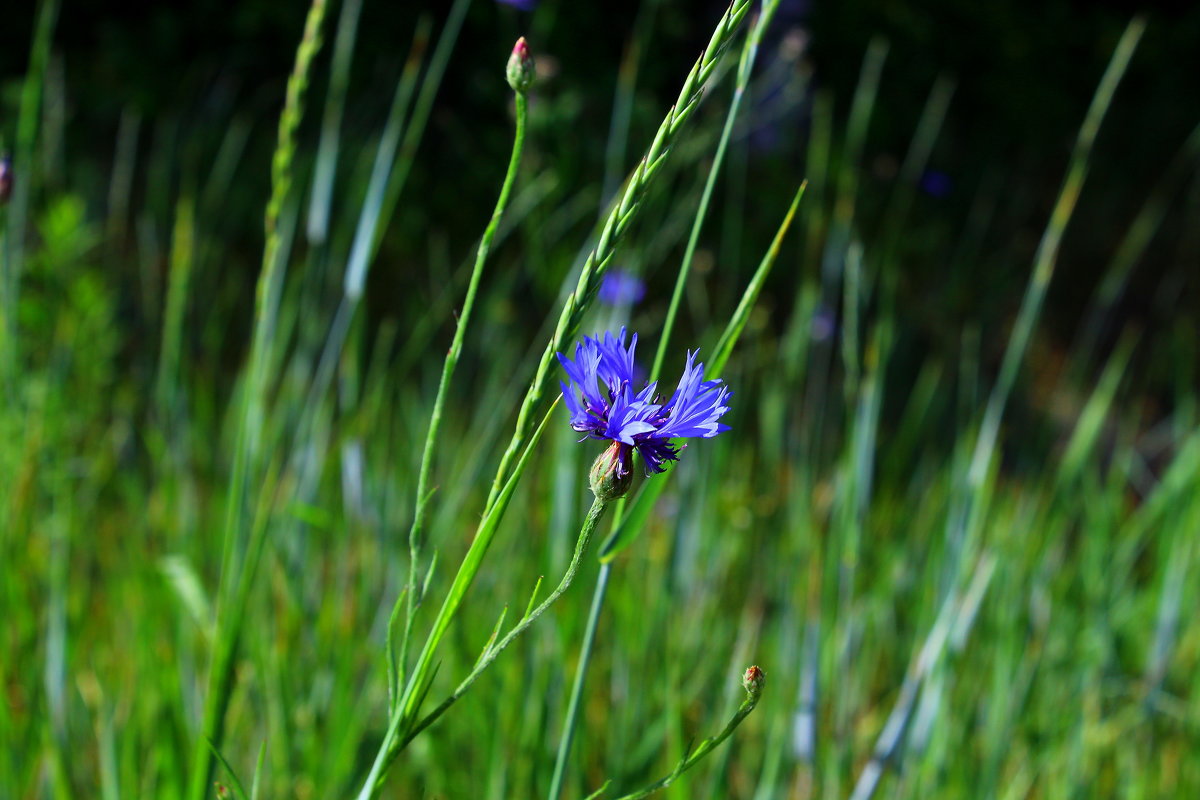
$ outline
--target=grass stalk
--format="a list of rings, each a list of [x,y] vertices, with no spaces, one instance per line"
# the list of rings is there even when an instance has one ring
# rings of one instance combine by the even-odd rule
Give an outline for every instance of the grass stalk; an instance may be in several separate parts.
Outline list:
[[[643,54],[651,40],[655,28],[654,24],[660,0],[645,0],[640,5],[631,38],[622,57],[618,73],[609,133],[606,141],[604,165],[604,176],[601,193],[601,207],[606,206],[619,188],[619,181],[622,176],[638,76]]]
[[[973,492],[980,490],[995,448],[1001,420],[1019,368],[1023,360],[1055,268],[1063,236],[1075,209],[1087,174],[1090,155],[1101,124],[1145,28],[1144,19],[1136,16],[1126,27],[1095,93],[1078,134],[1063,184],[1049,222],[1035,254],[1032,274],[1016,318],[997,381],[989,398],[968,473],[968,487]]]
[[[291,189],[296,130],[301,119],[311,64],[321,45],[321,30],[326,8],[326,0],[312,0],[288,85],[272,165],[272,188],[264,219],[265,242],[262,266],[257,285],[253,335],[244,388],[241,396],[233,465],[226,504],[226,519],[221,572],[216,637],[210,665],[201,729],[195,745],[188,797],[201,800],[207,795],[213,768],[212,748],[219,749],[223,738],[225,715],[232,691],[235,663],[246,604],[267,522],[257,523],[250,542],[243,546],[244,496],[256,463],[258,430],[266,401],[268,358],[284,268],[279,255],[282,244],[279,227],[280,214]],[[239,553],[246,558],[239,568],[236,562]]]
[[[778,8],[779,0],[767,0],[763,4],[760,14],[751,29],[741,53],[733,96],[730,105],[690,232],[663,324],[662,331],[650,373],[651,376],[660,376],[679,307],[691,269],[700,234],[707,216],[712,195],[723,164],[729,141],[736,123],[741,105],[747,89],[763,36]]]
[[[394,168],[389,162],[385,180],[375,201],[377,205],[375,212],[364,218],[365,222],[357,233],[347,269],[348,286],[352,284],[351,276],[365,276],[369,262],[374,258],[412,166],[439,88],[463,22],[470,0],[455,0],[434,50],[406,125]]]
[[[321,137],[318,147],[307,221],[307,234],[309,241],[317,244],[324,243],[327,237],[340,143],[340,134],[352,59],[363,0],[345,0],[340,15],[334,45],[330,82],[323,115]]]

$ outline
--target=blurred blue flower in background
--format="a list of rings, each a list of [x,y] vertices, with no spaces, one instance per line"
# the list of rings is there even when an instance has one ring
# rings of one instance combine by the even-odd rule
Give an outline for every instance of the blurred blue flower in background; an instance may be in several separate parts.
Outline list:
[[[598,297],[601,302],[614,306],[632,305],[638,303],[644,298],[646,290],[645,282],[637,275],[628,271],[619,269],[612,269],[604,275],[599,291]]]
[[[920,188],[927,194],[934,197],[940,198],[948,196],[952,190],[953,186],[952,180],[948,174],[944,172],[936,170],[927,170],[922,176],[920,180]]]

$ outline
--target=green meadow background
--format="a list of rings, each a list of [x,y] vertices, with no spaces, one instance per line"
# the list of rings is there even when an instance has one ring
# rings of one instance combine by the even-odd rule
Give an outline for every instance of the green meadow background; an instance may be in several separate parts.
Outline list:
[[[344,0],[103,4],[94,0],[30,0],[0,14],[0,148],[11,157],[0,192],[0,798],[524,798],[548,796],[584,637],[593,637],[561,797],[633,797],[666,778],[665,798],[1184,798],[1200,796],[1200,381],[1200,110],[1195,93],[1200,13],[1164,4],[804,2],[542,2]],[[669,474],[636,478],[629,502],[609,510],[575,574],[570,569],[599,442],[581,442],[557,406],[557,364],[517,421],[545,351],[624,324],[638,333],[642,368],[665,340],[664,388],[695,347],[733,388],[728,434],[691,442]],[[415,691],[428,713],[486,656],[478,681],[378,771],[396,699],[426,640],[437,646]],[[478,532],[495,536],[445,630],[434,621]],[[504,77],[512,42],[525,35],[538,68],[524,113]],[[487,649],[560,582],[575,580],[506,650]],[[487,233],[520,116],[525,142],[503,214]],[[618,271],[645,291],[613,305],[595,291]],[[766,687],[748,715],[740,676],[753,663],[766,671]],[[600,614],[588,621],[597,579],[606,592]],[[513,478],[494,516],[491,490]],[[529,435],[504,458],[518,425]],[[432,414],[441,424],[424,460]]]

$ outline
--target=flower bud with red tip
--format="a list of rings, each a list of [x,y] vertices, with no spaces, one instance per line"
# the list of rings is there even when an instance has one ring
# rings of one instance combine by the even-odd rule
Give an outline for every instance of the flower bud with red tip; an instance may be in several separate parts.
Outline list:
[[[745,671],[742,678],[742,684],[751,699],[755,700],[760,696],[765,683],[765,673],[759,666],[750,666]]]
[[[535,72],[534,62],[525,39],[521,36],[515,44],[507,64],[506,73],[507,81],[514,91],[520,94],[525,94],[534,82]]]

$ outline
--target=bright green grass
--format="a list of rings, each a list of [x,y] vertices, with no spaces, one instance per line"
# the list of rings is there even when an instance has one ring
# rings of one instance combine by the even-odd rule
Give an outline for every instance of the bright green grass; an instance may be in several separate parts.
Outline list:
[[[874,99],[886,79],[886,46],[867,51],[858,93],[836,105],[817,95],[807,165],[788,192],[808,181],[794,227],[753,243],[763,259],[699,269],[730,239],[754,237],[736,191],[713,207],[708,167],[728,150],[713,181],[746,180],[734,87],[754,97],[743,30],[722,59],[701,60],[696,85],[685,85],[655,144],[629,130],[636,61],[619,83],[606,160],[650,150],[646,166],[597,210],[598,187],[559,187],[547,145],[558,109],[552,96],[531,103],[529,150],[487,247],[426,243],[434,296],[400,303],[407,313],[370,325],[360,307],[367,271],[395,214],[462,19],[418,32],[377,149],[349,152],[337,137],[359,6],[316,3],[299,52],[275,159],[267,244],[254,313],[222,272],[230,254],[222,237],[221,200],[240,164],[244,125],[230,125],[221,159],[135,202],[132,165],[117,157],[107,216],[90,214],[78,195],[40,181],[39,115],[56,6],[44,1],[22,98],[13,201],[3,209],[3,346],[0,347],[0,798],[202,797],[214,782],[259,797],[542,798],[549,790],[605,540],[606,576],[562,797],[579,799],[611,782],[605,797],[623,797],[665,778],[732,719],[741,719],[741,671],[756,663],[768,674],[761,702],[721,744],[660,795],[674,798],[1192,797],[1200,792],[1200,430],[1196,427],[1193,336],[1095,348],[1088,330],[1050,391],[1069,408],[1051,442],[1009,424],[1006,416],[1030,366],[1043,301],[1120,77],[1142,30],[1131,23],[1097,88],[1034,262],[1005,265],[1030,279],[1011,331],[965,330],[954,360],[935,353],[910,386],[887,379],[904,329],[895,303],[903,259],[979,252],[980,226],[910,246],[915,185],[954,107],[947,81],[934,86],[889,194],[861,179]],[[643,336],[643,361],[679,316],[663,353],[668,381],[687,347],[700,346],[735,389],[732,433],[690,446],[677,470],[639,481],[625,506],[610,508],[575,582],[500,654],[485,651],[568,573],[597,446],[576,443],[560,408],[540,430],[557,377],[545,343],[628,322]],[[1094,302],[1107,309],[1194,167],[1194,136],[1133,221]],[[1122,382],[1139,347],[1180,360],[1174,414],[1148,435]],[[678,299],[651,297],[626,317],[589,302],[611,257],[671,284],[680,273]],[[480,293],[447,378],[422,530],[411,541],[425,442],[455,315],[475,280]],[[137,298],[125,298],[104,267],[125,231],[138,230]],[[493,534],[443,630],[433,625],[477,530]],[[304,98],[312,57],[322,39],[333,47],[333,94]],[[393,751],[470,673],[482,651],[494,659],[445,714]],[[120,331],[130,301],[155,334],[126,354]],[[305,106],[321,120],[315,152],[294,148],[293,129]],[[167,148],[137,172],[159,188],[175,170]],[[823,307],[841,309],[839,336],[809,335]],[[979,336],[1007,343],[997,374],[984,367]],[[543,287],[543,320],[520,319],[529,285]],[[774,225],[789,211],[756,198],[753,211]],[[244,366],[230,388],[224,349],[245,353]],[[136,126],[122,125],[117,154],[135,152]],[[869,224],[857,210],[868,200],[887,211]],[[502,188],[463,181],[463,188],[494,198]],[[524,398],[527,416],[502,462]],[[710,70],[703,106],[688,103]]]

